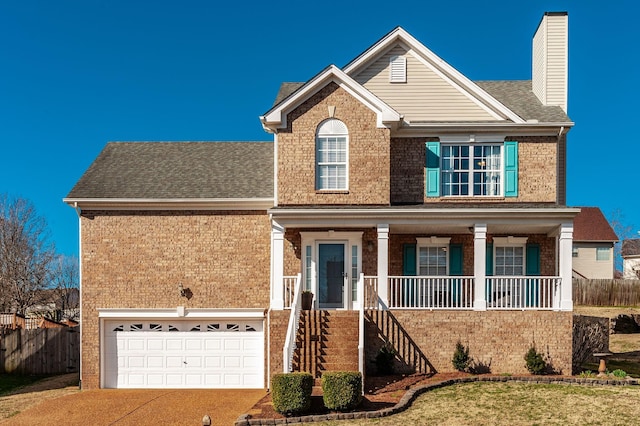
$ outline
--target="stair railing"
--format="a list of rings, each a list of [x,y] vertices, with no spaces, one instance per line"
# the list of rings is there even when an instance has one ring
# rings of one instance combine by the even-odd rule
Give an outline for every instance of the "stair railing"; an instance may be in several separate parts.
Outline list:
[[[360,302],[359,309],[359,329],[358,352],[358,367],[362,377],[362,382],[364,385],[365,363],[364,355],[365,351],[365,318],[364,314],[365,310],[365,302],[364,279],[364,273],[359,275],[357,286],[357,298]],[[363,385],[362,390],[364,395],[364,387]]]
[[[286,373],[292,372],[293,366],[293,357],[296,347],[295,343],[296,339],[296,335],[299,325],[301,309],[301,305],[302,291],[301,286],[302,282],[300,273],[296,275],[295,289],[293,299],[291,302],[291,307],[289,321],[283,351],[283,372]]]

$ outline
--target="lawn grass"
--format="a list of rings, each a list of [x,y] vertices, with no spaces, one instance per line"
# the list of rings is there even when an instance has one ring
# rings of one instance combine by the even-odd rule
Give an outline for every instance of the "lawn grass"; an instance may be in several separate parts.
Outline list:
[[[403,425],[430,425],[435,424],[458,425],[622,425],[637,424],[640,413],[640,386],[583,386],[552,384],[496,383],[479,382],[445,387],[423,394],[404,412],[385,418],[319,423],[326,426]]]
[[[8,393],[20,387],[25,386],[31,384],[49,376],[20,375],[12,374],[0,374],[0,396],[6,395]]]

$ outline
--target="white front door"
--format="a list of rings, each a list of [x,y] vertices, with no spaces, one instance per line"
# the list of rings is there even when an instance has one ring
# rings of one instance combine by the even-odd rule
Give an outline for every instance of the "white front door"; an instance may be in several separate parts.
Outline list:
[[[111,388],[264,388],[264,341],[263,322],[259,320],[215,320],[191,321],[183,320],[109,320],[104,322],[104,347],[103,351],[104,373],[104,387]]]

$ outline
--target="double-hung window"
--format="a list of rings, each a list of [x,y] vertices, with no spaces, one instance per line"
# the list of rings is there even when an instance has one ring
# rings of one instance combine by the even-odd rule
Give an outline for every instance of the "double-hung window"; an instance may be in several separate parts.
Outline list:
[[[498,276],[520,276],[525,275],[525,250],[527,239],[526,237],[494,237],[494,274]]]
[[[348,190],[348,131],[346,125],[338,119],[330,119],[323,122],[318,128],[316,136],[316,190]]]
[[[418,275],[423,276],[444,276],[448,274],[448,259],[447,255],[450,238],[445,238],[430,237],[432,238],[417,238],[418,246],[417,255]]]
[[[513,141],[492,143],[451,143],[427,142],[426,177],[426,193],[428,197],[437,196],[454,197],[458,196],[469,197],[510,197],[517,196],[518,163],[517,152],[517,142]]]

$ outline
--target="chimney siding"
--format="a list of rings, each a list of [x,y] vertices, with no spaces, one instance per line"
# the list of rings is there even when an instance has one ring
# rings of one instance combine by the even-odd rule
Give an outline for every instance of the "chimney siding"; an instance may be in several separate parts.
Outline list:
[[[567,113],[568,71],[568,14],[564,12],[546,12],[543,17],[533,38],[532,79],[532,90],[544,105],[558,105]]]

